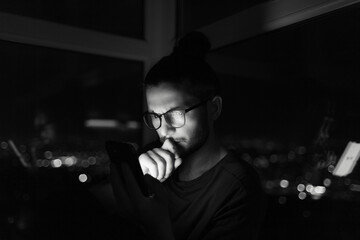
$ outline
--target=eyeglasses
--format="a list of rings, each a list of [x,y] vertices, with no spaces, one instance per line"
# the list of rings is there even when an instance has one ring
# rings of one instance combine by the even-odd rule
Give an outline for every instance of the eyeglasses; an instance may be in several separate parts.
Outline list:
[[[143,114],[143,118],[146,125],[151,129],[152,129],[156,130],[160,128],[162,124],[162,117],[163,115],[166,122],[166,123],[175,128],[179,128],[184,126],[186,122],[185,114],[190,111],[194,109],[199,107],[211,99],[208,99],[201,102],[186,109],[176,109],[170,110],[162,114],[158,114],[153,112],[146,112]]]

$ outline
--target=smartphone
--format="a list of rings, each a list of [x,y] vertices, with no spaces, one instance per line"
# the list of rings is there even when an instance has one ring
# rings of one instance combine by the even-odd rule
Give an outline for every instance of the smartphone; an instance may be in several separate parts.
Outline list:
[[[140,165],[138,159],[138,154],[135,148],[132,144],[124,142],[112,141],[106,141],[105,147],[111,161],[116,168],[120,167],[119,163],[122,161],[126,162],[130,168],[136,180],[138,186],[145,197],[149,197],[149,194]]]

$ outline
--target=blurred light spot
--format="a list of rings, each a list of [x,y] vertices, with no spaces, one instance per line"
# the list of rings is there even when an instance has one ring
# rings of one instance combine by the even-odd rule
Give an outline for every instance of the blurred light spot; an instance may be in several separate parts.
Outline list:
[[[126,123],[126,127],[129,129],[138,129],[142,126],[141,125],[139,122],[135,121],[127,121]]]
[[[87,175],[85,174],[80,174],[79,177],[79,181],[83,183],[85,183],[88,179]]]
[[[8,148],[8,143],[4,141],[0,143],[2,144],[0,145],[3,150],[4,148],[4,150]]]
[[[287,188],[289,185],[289,181],[284,179],[280,181],[280,186],[283,188]]]
[[[256,158],[255,158],[254,162],[255,166],[263,168],[267,168],[269,165],[267,158],[263,156],[261,156]]]
[[[360,192],[360,185],[356,184],[351,184],[349,188],[350,188],[351,191],[355,191]]]
[[[15,218],[12,216],[10,216],[10,218],[9,216],[7,220],[9,224],[13,224],[15,222]]]
[[[36,162],[36,166],[38,167],[42,167],[42,160],[41,159],[37,159]]]
[[[57,168],[61,167],[62,165],[62,161],[59,159],[55,159],[51,161],[51,163],[52,167]]]
[[[316,195],[312,194],[311,198],[315,200],[319,200],[321,197],[321,195]]]
[[[89,167],[90,164],[89,163],[87,160],[82,160],[81,165],[81,166],[85,168]]]
[[[90,119],[85,121],[85,127],[92,128],[119,128],[120,126],[119,122],[117,120],[111,119]]]
[[[274,182],[267,180],[269,181],[266,181],[265,185],[266,189],[273,189],[275,186]]]
[[[24,152],[22,153],[26,152],[27,147],[24,145],[20,145],[19,148],[20,152]]]
[[[243,159],[248,162],[251,162],[252,160],[251,156],[247,153],[243,153],[242,156]]]
[[[42,159],[42,166],[47,167],[51,164],[50,163],[48,160],[44,159],[43,161]]]
[[[74,165],[76,162],[75,158],[73,157],[66,157],[64,161],[64,164],[69,167]]]
[[[25,230],[27,228],[27,224],[25,218],[23,217],[19,219],[17,223],[17,226],[19,230]]]
[[[89,164],[91,165],[95,165],[96,163],[96,158],[92,156],[91,155],[88,159]]]
[[[326,188],[323,186],[316,186],[314,189],[314,194],[319,194],[320,195],[325,193],[326,192]]]
[[[272,163],[274,163],[278,162],[278,156],[276,154],[272,154],[270,157],[269,161]]]
[[[52,152],[50,151],[45,151],[44,156],[46,159],[51,159],[53,156]]]
[[[298,194],[298,198],[301,200],[304,200],[306,197],[307,196],[305,192],[301,192]]]
[[[297,153],[300,155],[302,155],[306,153],[306,147],[302,146],[299,146],[297,150]]]
[[[306,191],[310,193],[313,191],[314,187],[313,185],[309,184],[306,186]]]
[[[294,151],[290,151],[288,154],[288,159],[290,160],[294,160],[296,156],[295,152]]]
[[[286,204],[287,200],[288,199],[284,196],[280,196],[278,200],[279,204]]]
[[[328,168],[328,172],[332,173],[334,171],[335,167],[334,165],[329,165]]]
[[[297,190],[300,192],[303,192],[305,189],[305,185],[304,184],[300,184],[297,186]]]
[[[325,179],[324,179],[323,183],[325,187],[329,187],[331,184],[331,179],[327,178]]]

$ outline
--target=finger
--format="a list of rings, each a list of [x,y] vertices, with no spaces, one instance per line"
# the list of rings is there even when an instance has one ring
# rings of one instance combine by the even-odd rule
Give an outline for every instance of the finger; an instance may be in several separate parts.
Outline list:
[[[174,140],[170,138],[169,138],[165,140],[162,146],[162,149],[164,149],[168,151],[173,153],[175,159],[173,165],[172,165],[174,169],[171,172],[173,171],[181,165],[182,161],[181,157],[179,155],[178,150],[176,144]]]
[[[167,143],[166,140],[164,143],[165,147],[169,149],[173,152],[175,156],[174,167],[175,169],[179,167],[181,165],[182,161],[181,157],[179,156],[178,149],[176,145],[176,144],[173,139],[168,139]]]
[[[156,162],[157,166],[158,174],[156,178],[159,180],[163,179],[166,173],[166,169],[168,164],[167,165],[167,161],[163,158],[161,154],[158,154],[156,150],[154,148],[153,150],[148,152],[149,156]]]
[[[150,172],[148,168],[147,166],[146,168],[146,164],[143,164],[147,161],[149,161],[145,159],[148,158],[150,158],[147,153],[144,153],[140,155],[139,158],[138,158],[141,169],[144,175],[146,174],[150,174]]]
[[[166,163],[165,167],[165,173],[163,177],[164,178],[166,179],[167,178],[170,176],[174,169],[174,164],[175,158],[174,154],[170,152],[167,150],[157,148],[152,150],[158,154],[158,155],[162,156],[162,157]]]
[[[173,139],[169,138],[167,138],[164,142],[161,148],[167,150],[171,152],[175,155],[175,159],[180,157],[178,153],[178,150],[175,143]]]
[[[174,167],[175,169],[179,167],[181,165],[182,161],[182,159],[181,158],[177,158],[176,160],[175,158]]]
[[[149,153],[151,151],[148,151],[148,152],[140,155],[139,158],[139,162],[144,175],[147,174],[149,174],[155,178],[157,178],[158,174],[158,170],[157,163],[150,155]]]

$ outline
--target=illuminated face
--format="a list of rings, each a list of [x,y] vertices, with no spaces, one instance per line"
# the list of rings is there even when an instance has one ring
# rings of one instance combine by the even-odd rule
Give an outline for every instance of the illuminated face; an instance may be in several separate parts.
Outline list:
[[[181,127],[177,128],[170,126],[162,117],[162,124],[160,128],[156,130],[162,143],[167,138],[172,138],[175,142],[179,151],[179,155],[183,157],[199,149],[207,140],[209,133],[209,125],[207,113],[206,103],[201,106],[190,111],[185,114],[185,125]],[[183,90],[176,88],[170,84],[166,83],[163,83],[159,85],[147,88],[146,95],[149,112],[153,112],[158,114],[162,114],[174,109],[185,109],[199,103],[200,100],[190,95]]]

